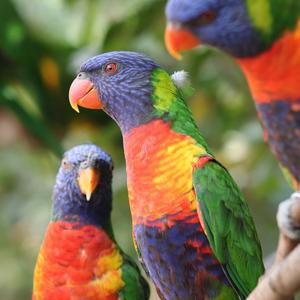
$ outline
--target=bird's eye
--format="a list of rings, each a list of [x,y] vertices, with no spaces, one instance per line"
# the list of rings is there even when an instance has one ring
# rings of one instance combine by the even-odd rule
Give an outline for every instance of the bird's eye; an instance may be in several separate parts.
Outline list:
[[[73,165],[71,162],[69,162],[65,157],[62,161],[61,165],[63,169],[63,170],[67,171],[71,169],[72,169]]]
[[[115,74],[118,68],[118,65],[115,63],[109,63],[105,65],[104,68],[104,72],[107,74],[111,75]]]
[[[215,11],[211,10],[203,13],[199,16],[190,22],[189,21],[190,25],[194,26],[205,25],[210,23],[214,21],[217,15]]]

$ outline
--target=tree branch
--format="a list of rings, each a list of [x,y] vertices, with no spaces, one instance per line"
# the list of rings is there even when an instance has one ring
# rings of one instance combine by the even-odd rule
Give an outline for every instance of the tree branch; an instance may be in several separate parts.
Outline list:
[[[281,203],[278,209],[277,218],[278,226],[280,230],[280,234],[275,262],[273,266],[260,280],[257,286],[248,297],[247,300],[292,300],[296,292],[300,290],[300,246],[299,242],[300,238],[300,193],[297,192],[292,194],[291,198]]]
[[[276,264],[267,274],[263,276],[258,285],[248,297],[247,300],[276,300],[289,299],[293,297],[296,292],[300,289],[300,244],[281,262]]]

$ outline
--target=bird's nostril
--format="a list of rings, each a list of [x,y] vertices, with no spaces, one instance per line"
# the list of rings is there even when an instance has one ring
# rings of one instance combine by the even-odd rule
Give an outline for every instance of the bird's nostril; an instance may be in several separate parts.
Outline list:
[[[174,30],[178,30],[182,29],[183,25],[179,22],[175,21],[169,21],[168,24],[168,26]]]
[[[80,72],[77,76],[78,79],[85,79],[87,77],[85,73],[84,72]]]
[[[81,163],[80,167],[83,169],[87,168],[88,167],[88,163],[89,162],[85,161]]]

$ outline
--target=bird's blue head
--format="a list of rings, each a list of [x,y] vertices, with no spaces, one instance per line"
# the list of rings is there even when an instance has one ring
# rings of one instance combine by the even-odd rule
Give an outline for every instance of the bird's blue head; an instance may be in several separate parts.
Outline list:
[[[222,50],[238,58],[254,56],[261,51],[265,46],[262,36],[253,24],[249,14],[249,10],[247,5],[246,0],[169,0],[166,7],[166,15],[168,22],[165,34],[165,42],[170,54],[177,58],[181,58],[179,52],[182,50],[188,50],[201,44],[207,44]]]
[[[110,215],[112,204],[112,173],[113,165],[111,157],[97,146],[90,144],[76,146],[65,153],[60,166],[56,179],[53,196],[53,220],[78,221],[90,224],[101,225],[106,224],[110,219]]]
[[[148,121],[146,116],[150,116],[153,110],[153,104],[151,98],[153,92],[153,88],[151,84],[151,75],[154,69],[158,68],[158,65],[151,59],[145,55],[140,53],[124,51],[117,51],[102,54],[91,58],[81,65],[80,71],[70,88],[69,97],[71,105],[78,112],[78,106],[95,109],[102,109],[116,121],[123,132],[127,132],[130,129]]]

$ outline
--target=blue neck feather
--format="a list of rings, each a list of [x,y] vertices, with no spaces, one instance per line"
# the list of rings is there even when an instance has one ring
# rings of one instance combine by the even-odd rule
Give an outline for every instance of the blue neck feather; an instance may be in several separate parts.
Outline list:
[[[147,123],[155,118],[154,114],[154,110],[152,100],[153,89],[151,84],[149,84],[149,79],[151,76],[151,72],[143,72],[140,77],[135,83],[135,87],[118,94],[112,95],[108,94],[112,91],[118,92],[115,90],[106,90],[108,95],[103,95],[102,100],[105,108],[105,112],[108,114],[116,121],[122,132],[124,134],[130,130],[130,129],[138,127],[143,124]],[[113,99],[113,101],[106,101],[106,99]],[[99,90],[103,93],[103,89],[99,88]],[[120,84],[122,81],[120,79]]]

